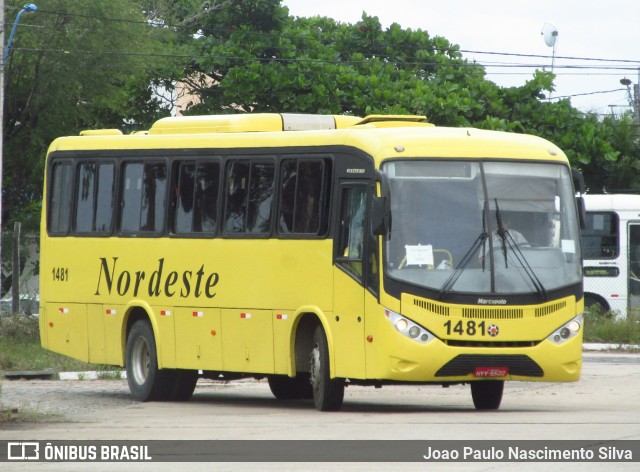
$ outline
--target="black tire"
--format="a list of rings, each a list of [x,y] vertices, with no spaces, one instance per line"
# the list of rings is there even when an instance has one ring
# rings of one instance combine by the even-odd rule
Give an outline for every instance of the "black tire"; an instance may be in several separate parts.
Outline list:
[[[317,326],[314,333],[312,346],[312,350],[310,354],[310,376],[314,403],[317,409],[321,411],[336,411],[340,409],[343,403],[344,395],[344,379],[337,378],[333,379],[330,378],[330,370],[328,344],[325,333],[322,326]]]
[[[158,369],[156,344],[150,323],[146,320],[139,320],[134,323],[129,333],[126,346],[126,362],[127,380],[132,396],[139,401],[167,400],[171,392],[168,388],[169,384],[170,372]]]
[[[503,394],[504,385],[504,381],[477,381],[471,383],[471,392],[474,405],[477,410],[497,410],[500,406]]]
[[[275,398],[279,400],[289,400],[308,399],[313,398],[313,391],[309,376],[308,374],[299,374],[294,378],[286,376],[269,376],[268,381],[270,389]]]
[[[194,392],[199,375],[197,370],[192,370],[176,369],[171,371],[170,379],[168,380],[170,392],[169,398],[167,399],[174,401],[186,401],[190,399]]]

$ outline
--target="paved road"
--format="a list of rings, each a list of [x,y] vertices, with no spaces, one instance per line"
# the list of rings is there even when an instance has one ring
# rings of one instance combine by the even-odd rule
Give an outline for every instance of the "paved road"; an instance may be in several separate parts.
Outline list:
[[[344,408],[336,413],[316,412],[310,402],[278,402],[272,396],[265,381],[243,381],[224,384],[200,381],[193,398],[187,403],[136,403],[130,398],[126,382],[121,380],[69,381],[4,381],[0,400],[3,406],[37,411],[51,416],[36,423],[0,424],[0,439],[11,440],[152,439],[317,439],[496,440],[556,439],[595,440],[640,440],[640,355],[613,353],[586,353],[582,379],[576,383],[560,384],[507,382],[501,410],[493,412],[474,411],[468,386],[441,387],[349,387],[346,391]],[[326,470],[327,466],[312,464],[294,465],[262,464],[256,469],[246,464],[232,464],[227,467],[201,465],[203,470]],[[429,464],[429,470],[509,470],[506,464],[459,464]],[[554,470],[603,470],[603,464],[564,464],[554,465]],[[400,468],[388,463],[382,470],[424,470],[426,464],[403,464]],[[606,465],[606,470],[639,470],[637,463]],[[46,470],[70,470],[78,464],[39,464]],[[345,464],[338,470],[372,470],[372,465]],[[541,470],[544,463],[518,465],[519,470]],[[109,464],[108,470],[118,470],[122,464]],[[149,470],[162,470],[163,464],[155,464]],[[98,470],[107,469],[104,463]]]

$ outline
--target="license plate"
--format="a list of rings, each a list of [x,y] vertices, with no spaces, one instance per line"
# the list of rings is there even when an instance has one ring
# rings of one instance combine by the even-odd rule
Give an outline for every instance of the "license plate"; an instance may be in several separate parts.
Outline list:
[[[474,377],[486,378],[503,377],[508,375],[509,367],[477,367],[474,371]]]

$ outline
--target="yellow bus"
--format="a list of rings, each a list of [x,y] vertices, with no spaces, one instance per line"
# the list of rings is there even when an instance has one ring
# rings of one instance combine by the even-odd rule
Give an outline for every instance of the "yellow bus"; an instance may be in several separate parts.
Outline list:
[[[312,399],[318,410],[338,410],[342,407],[345,386],[402,384],[469,385],[476,409],[499,409],[505,381],[577,381],[581,371],[583,297],[579,216],[572,172],[563,151],[547,141],[533,136],[479,130],[436,127],[415,116],[325,116],[290,114],[249,114],[159,119],[148,131],[125,135],[117,130],[95,130],[55,140],[48,151],[41,234],[40,330],[42,347],[90,363],[125,366],[131,394],[138,400],[189,400],[199,377],[213,379],[266,378],[276,399]]]

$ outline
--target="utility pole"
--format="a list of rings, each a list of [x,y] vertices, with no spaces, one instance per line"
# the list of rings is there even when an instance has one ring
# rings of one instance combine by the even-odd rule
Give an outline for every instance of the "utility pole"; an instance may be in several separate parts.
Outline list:
[[[0,44],[2,47],[2,62],[0,65],[0,155],[0,278],[2,273],[2,254],[1,250],[2,224],[2,193],[3,163],[4,157],[3,152],[4,138],[4,107],[5,85],[5,71],[9,58],[12,41],[19,22],[22,15],[27,12],[32,12],[37,10],[37,6],[33,4],[25,4],[18,12],[14,21],[7,43],[5,44],[5,0],[0,0]]]
[[[631,107],[633,116],[635,122],[640,126],[640,67],[638,70],[638,79],[637,83],[633,84],[631,80],[626,77],[620,80],[621,84],[626,86],[627,90],[629,106]]]
[[[3,163],[4,157],[3,153],[4,139],[4,103],[5,87],[4,82],[5,62],[3,58],[0,67],[0,282],[2,278],[2,256],[1,249],[2,227],[2,191]],[[2,48],[2,59],[5,55],[5,0],[0,0],[0,44]],[[0,297],[2,296],[0,284]]]

